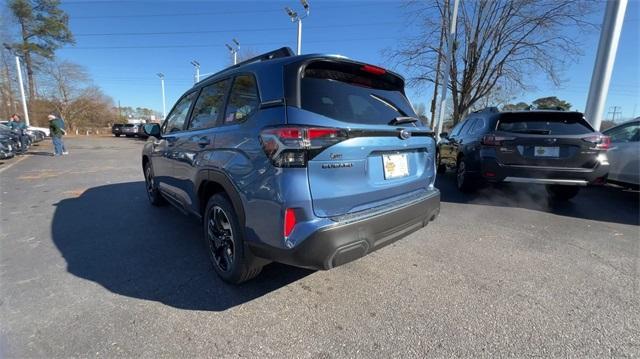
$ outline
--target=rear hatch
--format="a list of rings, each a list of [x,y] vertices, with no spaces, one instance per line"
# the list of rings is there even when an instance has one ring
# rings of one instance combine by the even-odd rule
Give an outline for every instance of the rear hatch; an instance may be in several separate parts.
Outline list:
[[[589,123],[584,119],[582,114],[577,112],[554,112],[533,111],[529,112],[518,112],[501,114],[494,135],[485,136],[485,144],[492,141],[486,141],[487,137],[493,136],[500,139],[500,145],[496,151],[496,156],[499,162],[505,165],[515,165],[572,168],[591,168],[596,167],[599,142],[602,136],[593,130]]]
[[[374,66],[339,59],[321,59],[299,65],[297,91],[298,106],[287,106],[287,125],[337,129],[333,140],[309,155],[307,166],[309,184],[314,212],[318,217],[330,217],[387,207],[410,201],[425,195],[434,178],[433,163],[434,143],[431,130],[421,123],[404,94],[404,80],[397,75]]]

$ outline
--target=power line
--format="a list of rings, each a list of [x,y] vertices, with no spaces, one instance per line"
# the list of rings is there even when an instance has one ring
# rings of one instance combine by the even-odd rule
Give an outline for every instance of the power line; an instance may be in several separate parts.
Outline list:
[[[99,46],[77,47],[65,47],[64,50],[95,50],[118,49],[159,49],[182,48],[220,48],[224,45],[216,44],[211,44],[197,45],[155,45],[147,46],[143,45],[131,46]],[[393,37],[370,37],[366,38],[345,39],[329,40],[306,41],[306,43],[327,43],[350,42],[360,41],[383,40],[393,40]],[[282,45],[284,41],[280,41],[276,42],[252,43],[245,44],[248,46]]]
[[[92,36],[135,36],[158,35],[171,35],[194,34],[219,33],[238,32],[254,32],[269,31],[290,30],[290,27],[271,27],[273,28],[229,29],[190,31],[173,31],[151,32],[133,32],[111,33],[84,33],[74,34],[75,37]],[[390,25],[397,25],[402,23],[396,22],[377,22],[375,23],[345,24],[341,25],[336,25],[308,26],[307,28],[315,29],[332,28],[350,28],[356,26],[367,26]]]
[[[99,15],[77,16],[71,17],[74,19],[91,19],[114,18],[128,18],[167,17],[190,16],[202,16],[223,15],[244,14],[281,13],[283,9],[274,9],[272,10],[233,10],[227,11],[205,12],[177,13],[140,14],[118,15]],[[363,8],[363,4],[358,4],[326,7],[324,10],[334,10],[352,8]],[[366,7],[370,7],[371,5],[375,5],[376,2],[366,3]]]

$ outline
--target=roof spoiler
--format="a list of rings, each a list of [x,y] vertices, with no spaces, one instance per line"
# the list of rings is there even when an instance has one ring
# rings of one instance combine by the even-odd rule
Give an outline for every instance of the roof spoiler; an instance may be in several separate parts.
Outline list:
[[[228,68],[229,69],[236,68],[245,65],[257,62],[265,61],[277,58],[283,58],[288,57],[295,56],[294,52],[288,47],[283,47],[278,49],[262,54],[241,62]]]

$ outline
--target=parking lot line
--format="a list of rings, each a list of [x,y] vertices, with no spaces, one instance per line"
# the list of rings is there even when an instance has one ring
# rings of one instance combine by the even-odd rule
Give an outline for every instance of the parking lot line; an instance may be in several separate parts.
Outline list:
[[[23,155],[15,160],[15,161],[6,165],[4,165],[1,167],[0,168],[0,173],[1,173],[19,163],[28,157],[30,156]]]

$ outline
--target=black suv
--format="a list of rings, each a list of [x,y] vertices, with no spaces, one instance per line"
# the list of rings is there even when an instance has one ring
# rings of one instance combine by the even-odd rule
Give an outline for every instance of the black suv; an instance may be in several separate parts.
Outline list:
[[[448,168],[455,168],[457,187],[462,191],[472,191],[484,181],[492,183],[503,182],[520,182],[546,185],[550,197],[554,199],[567,200],[575,196],[581,186],[604,183],[608,172],[607,150],[610,144],[610,138],[594,130],[580,112],[550,111],[530,111],[500,112],[493,107],[471,114],[453,128],[450,134],[442,133],[438,149],[438,170],[441,174]]]

